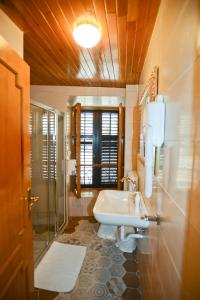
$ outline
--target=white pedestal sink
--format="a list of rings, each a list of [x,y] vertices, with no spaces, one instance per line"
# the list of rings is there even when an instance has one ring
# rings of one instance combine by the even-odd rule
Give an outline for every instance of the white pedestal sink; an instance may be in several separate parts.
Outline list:
[[[131,252],[135,249],[136,245],[136,239],[145,237],[140,234],[135,233],[134,228],[144,229],[149,227],[149,221],[142,217],[148,214],[144,201],[140,192],[121,191],[113,190],[104,190],[100,192],[93,210],[94,215],[97,221],[101,223],[98,235],[103,238],[110,239],[118,239],[118,245],[122,251]],[[119,227],[119,231],[118,238],[116,238],[116,232]]]
[[[97,221],[103,224],[117,225],[119,226],[123,225],[144,228],[148,228],[150,223],[141,217],[147,214],[147,210],[140,192],[121,191],[113,190],[104,190],[100,192],[93,210],[94,215]]]

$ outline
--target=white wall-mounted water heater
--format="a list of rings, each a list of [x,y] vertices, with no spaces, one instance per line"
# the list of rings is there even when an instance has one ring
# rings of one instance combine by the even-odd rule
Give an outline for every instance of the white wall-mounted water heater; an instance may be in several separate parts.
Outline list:
[[[156,97],[156,101],[147,103],[146,129],[145,144],[145,195],[147,198],[151,197],[152,193],[153,168],[153,147],[159,147],[163,145],[164,139],[165,116],[165,105],[163,101],[163,96],[160,95]]]

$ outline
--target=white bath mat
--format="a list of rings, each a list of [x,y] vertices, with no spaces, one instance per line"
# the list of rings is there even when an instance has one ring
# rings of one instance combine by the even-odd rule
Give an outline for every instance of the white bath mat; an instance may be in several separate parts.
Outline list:
[[[50,248],[36,268],[34,274],[34,279],[35,287],[46,290],[58,292],[70,292],[74,287],[84,259],[86,252],[86,247],[66,244],[61,243],[57,242],[53,242]]]

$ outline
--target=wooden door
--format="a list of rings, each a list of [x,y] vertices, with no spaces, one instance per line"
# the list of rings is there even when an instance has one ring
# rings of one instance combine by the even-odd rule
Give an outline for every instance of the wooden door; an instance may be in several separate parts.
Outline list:
[[[27,191],[30,186],[30,164],[29,149],[30,145],[29,128],[29,68],[25,62],[12,50],[0,35],[0,299],[7,300],[26,300],[31,299],[33,288],[32,238],[32,230],[31,217],[28,210]]]

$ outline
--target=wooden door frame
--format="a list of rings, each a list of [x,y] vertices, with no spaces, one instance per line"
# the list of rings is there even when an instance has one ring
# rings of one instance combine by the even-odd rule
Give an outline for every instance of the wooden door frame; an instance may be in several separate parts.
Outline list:
[[[121,180],[123,176],[124,172],[124,130],[125,112],[125,108],[120,103],[118,110],[119,114],[118,121],[119,119],[118,131],[118,175],[117,188],[118,190],[122,190],[123,186],[123,184]]]
[[[80,141],[81,131],[80,133],[81,127],[81,105],[82,104],[78,103],[72,108],[71,123],[71,157],[72,159],[76,159],[76,185],[74,191],[74,193],[78,199],[79,198],[81,197],[81,191],[80,172],[80,167],[81,169],[80,161],[80,157],[81,145]]]

